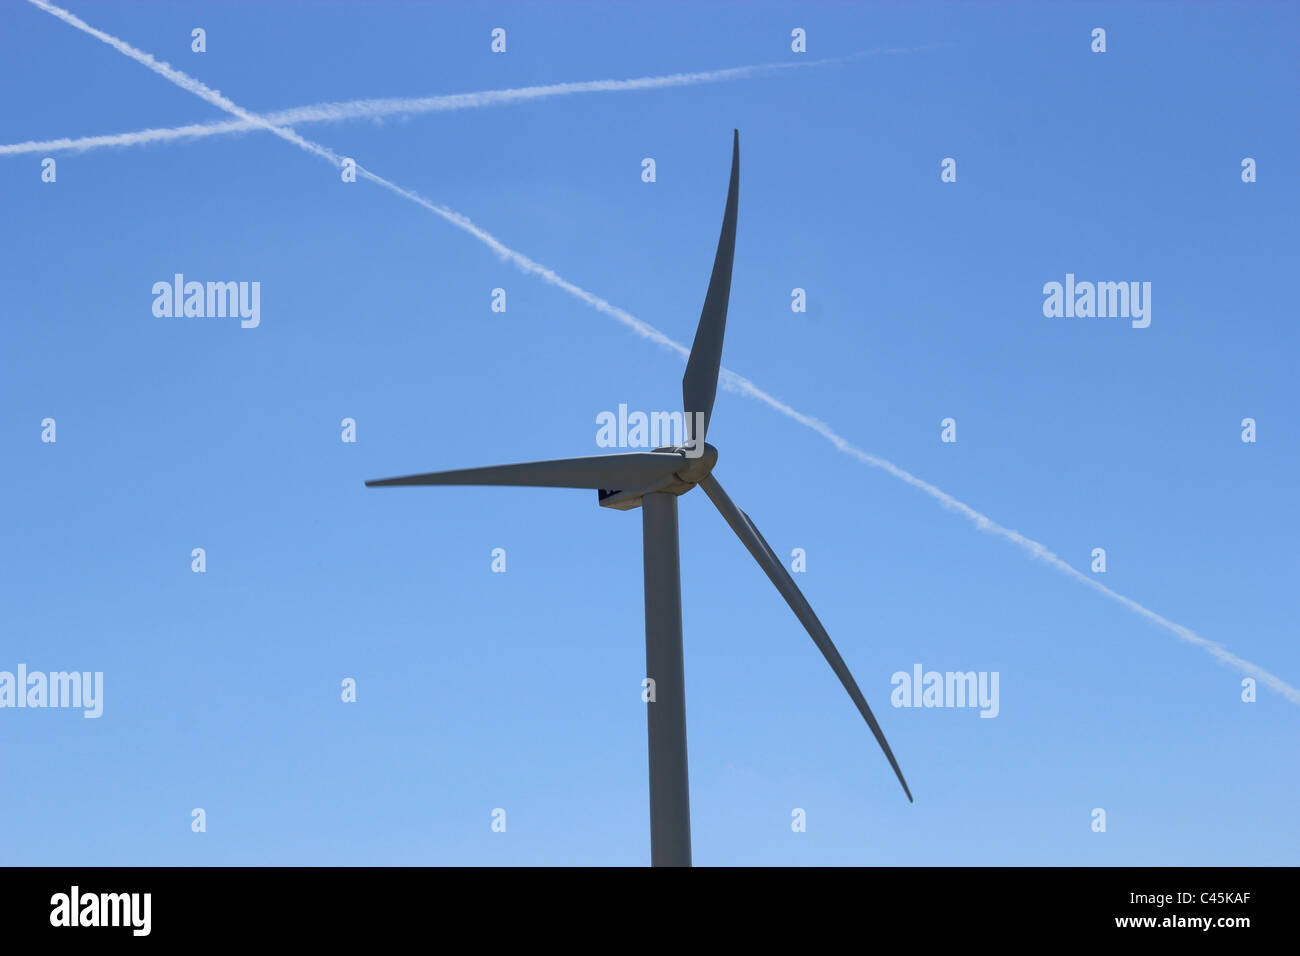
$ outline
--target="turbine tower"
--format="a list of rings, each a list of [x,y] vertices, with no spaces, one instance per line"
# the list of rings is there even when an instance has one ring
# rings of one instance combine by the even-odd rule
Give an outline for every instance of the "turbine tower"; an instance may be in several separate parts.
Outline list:
[[[369,487],[419,485],[478,485],[576,488],[597,490],[599,506],[625,511],[642,508],[646,641],[646,676],[654,681],[654,700],[648,704],[649,785],[652,865],[689,866],[691,862],[688,773],[681,610],[677,498],[699,485],[792,609],[841,682],[877,740],[910,801],[912,797],[894,755],[862,693],[829,636],[787,570],[747,514],[734,504],[712,474],[718,451],[705,440],[717,389],[729,296],[736,234],[739,168],[738,130],[734,132],[729,185],[721,233],[706,297],[682,384],[686,429],[684,445],[641,452],[504,465],[412,475],[365,482]]]

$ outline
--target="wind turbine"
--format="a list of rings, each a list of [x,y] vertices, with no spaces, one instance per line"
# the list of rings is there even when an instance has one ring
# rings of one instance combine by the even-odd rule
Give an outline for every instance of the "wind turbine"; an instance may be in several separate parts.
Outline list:
[[[479,485],[577,488],[598,490],[598,505],[619,510],[642,509],[647,677],[654,681],[654,700],[648,704],[648,738],[652,865],[691,865],[688,774],[680,587],[677,498],[699,485],[792,609],[830,665],[875,736],[910,801],[912,797],[894,755],[862,693],[829,636],[783,564],[746,513],[732,502],[712,473],[718,454],[705,438],[717,390],[736,238],[739,167],[738,131],[734,132],[729,186],[720,238],[705,300],[682,384],[686,425],[684,445],[651,451],[524,463],[430,473],[367,481],[369,487],[416,485]]]

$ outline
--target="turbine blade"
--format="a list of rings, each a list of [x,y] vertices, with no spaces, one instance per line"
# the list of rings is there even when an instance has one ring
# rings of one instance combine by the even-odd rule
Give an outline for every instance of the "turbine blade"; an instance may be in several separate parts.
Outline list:
[[[366,481],[368,487],[416,485],[475,485],[553,487],[591,489],[618,489],[647,486],[658,480],[667,478],[683,467],[684,459],[680,454],[645,452],[532,462],[437,472]]]
[[[720,237],[707,293],[683,380],[683,398],[688,440],[704,440],[716,395],[730,291],[737,222],[739,153],[737,131],[733,131],[733,154],[728,192]],[[703,413],[703,430],[695,436],[695,415]]]
[[[699,484],[790,606],[834,671],[870,728],[897,776],[909,800],[913,799],[900,768],[880,727],[853,677],[826,631],[779,558],[767,543],[750,518],[734,504],[713,476],[709,474]]]

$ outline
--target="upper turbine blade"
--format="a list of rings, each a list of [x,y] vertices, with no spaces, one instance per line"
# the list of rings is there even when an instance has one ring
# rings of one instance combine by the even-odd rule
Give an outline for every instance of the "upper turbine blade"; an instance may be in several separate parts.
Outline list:
[[[738,146],[738,131],[733,131],[733,154],[729,186],[721,232],[707,293],[683,380],[683,402],[687,422],[686,433],[689,440],[704,441],[716,394],[730,290],[737,223],[739,151]],[[703,413],[703,430],[696,436],[696,415]]]
[[[643,452],[523,463],[429,473],[366,481],[368,487],[411,485],[480,485],[554,487],[592,489],[617,489],[647,486],[658,480],[667,478],[683,466],[683,457],[674,453]]]
[[[869,726],[897,776],[909,800],[913,799],[900,768],[884,735],[857,684],[826,631],[779,558],[763,538],[750,518],[733,503],[713,476],[709,474],[699,483],[731,527],[785,599],[823,654]]]

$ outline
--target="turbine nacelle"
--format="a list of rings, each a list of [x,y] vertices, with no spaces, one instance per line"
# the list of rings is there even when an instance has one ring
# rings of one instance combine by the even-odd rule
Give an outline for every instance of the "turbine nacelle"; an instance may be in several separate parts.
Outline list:
[[[635,509],[640,506],[645,495],[655,493],[673,494],[679,496],[690,490],[711,473],[717,461],[718,453],[715,447],[705,441],[701,454],[692,454],[699,446],[692,440],[683,446],[666,446],[654,449],[653,454],[670,454],[680,457],[682,466],[663,477],[644,486],[631,489],[598,489],[598,505],[624,511]]]

